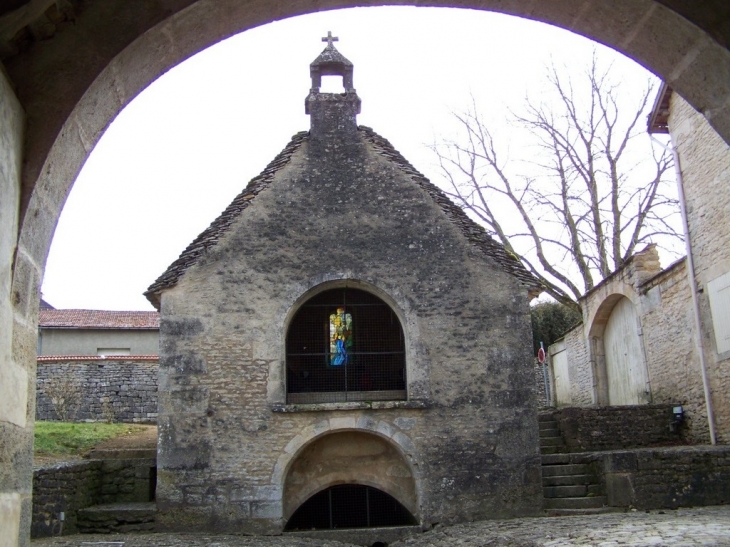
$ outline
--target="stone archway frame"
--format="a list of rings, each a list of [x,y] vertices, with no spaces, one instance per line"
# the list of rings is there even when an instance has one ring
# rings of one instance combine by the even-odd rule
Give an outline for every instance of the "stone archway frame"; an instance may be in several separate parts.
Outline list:
[[[411,508],[408,504],[404,504],[418,520],[422,520],[423,466],[415,446],[409,437],[397,427],[387,422],[375,419],[369,416],[344,416],[325,419],[304,428],[293,438],[289,442],[275,464],[270,483],[279,493],[282,498],[282,513],[283,511],[283,495],[286,478],[291,467],[298,457],[308,446],[328,435],[343,432],[351,432],[368,433],[379,437],[392,445],[400,455],[403,462],[407,465],[415,484],[416,508]],[[399,502],[404,503],[399,497],[394,496]]]
[[[31,48],[41,58],[29,57],[18,66],[64,67],[48,75],[26,74],[26,84],[44,89],[29,99],[23,170],[24,203],[12,273],[11,301],[13,317],[5,320],[2,327],[11,329],[14,341],[10,366],[27,375],[26,396],[33,390],[35,346],[40,286],[54,229],[67,196],[83,164],[112,120],[132,99],[165,71],[205,48],[236,33],[283,18],[327,9],[389,4],[381,0],[302,0],[298,2],[275,2],[271,0],[169,0],[165,8],[170,15],[159,22],[149,20],[151,11],[140,10],[134,28],[109,48],[104,40],[115,31],[115,20],[90,29],[75,25],[64,35]],[[405,0],[397,4],[490,10],[544,22],[584,35],[624,53],[665,80],[681,96],[706,117],[726,142],[730,142],[730,51],[707,31],[656,0],[562,0],[556,3],[533,0],[509,0],[429,1]],[[6,459],[12,484],[10,495],[20,492],[29,497],[31,478],[25,465]],[[32,426],[21,431],[26,453],[32,449]],[[23,522],[30,523],[29,509],[23,508]],[[28,404],[28,421],[32,420],[34,409]],[[92,4],[106,9],[112,1]]]
[[[609,405],[607,368],[603,336],[606,325],[615,307],[621,299],[626,298],[631,302],[639,315],[640,305],[637,294],[622,284],[616,291],[606,296],[596,308],[591,310],[587,324],[588,326],[589,357],[594,380],[595,401],[599,405]],[[643,352],[644,345],[643,336],[639,336]],[[646,366],[646,358],[644,354],[644,361]]]
[[[184,8],[172,9],[172,15],[136,37],[119,53],[111,57],[95,79],[81,91],[80,99],[55,122],[60,127],[55,137],[30,135],[31,148],[28,152],[26,171],[34,180],[25,180],[25,184],[34,188],[23,218],[18,261],[25,262],[20,269],[31,268],[35,282],[40,280],[55,226],[68,193],[82,166],[105,130],[118,113],[157,77],[194,54],[234,34],[280,19],[322,10],[369,5],[388,5],[394,2],[371,0],[310,0],[282,3],[260,0],[198,0]],[[726,141],[730,142],[730,52],[700,28],[654,0],[566,0],[559,2],[472,0],[468,3],[440,1],[420,2],[413,0],[394,4],[416,4],[420,6],[469,8],[505,13],[551,24],[608,45],[632,58],[658,75],[706,117]],[[25,285],[28,279],[16,282]]]
[[[286,338],[291,321],[301,306],[314,296],[330,289],[347,288],[363,290],[381,299],[396,315],[400,323],[404,338],[406,369],[406,388],[408,400],[427,400],[430,392],[428,359],[418,351],[419,330],[416,316],[406,299],[400,295],[398,287],[382,287],[378,280],[363,281],[371,275],[367,272],[342,271],[332,272],[299,282],[288,289],[288,300],[291,304],[279,311],[276,323],[281,330],[279,332],[281,360],[272,362],[269,367],[267,394],[268,401],[273,404],[284,404],[286,400]]]

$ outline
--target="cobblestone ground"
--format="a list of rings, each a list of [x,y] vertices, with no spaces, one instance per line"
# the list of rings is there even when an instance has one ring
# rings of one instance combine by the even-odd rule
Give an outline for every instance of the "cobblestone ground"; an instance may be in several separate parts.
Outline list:
[[[440,527],[393,544],[390,547],[561,547],[688,546],[730,546],[730,506],[645,512],[615,513],[601,515],[518,519],[480,522]],[[31,542],[32,547],[209,547],[342,547],[348,544],[327,540],[317,540],[291,536],[257,537],[178,534],[151,534],[113,535],[81,535],[38,539]]]

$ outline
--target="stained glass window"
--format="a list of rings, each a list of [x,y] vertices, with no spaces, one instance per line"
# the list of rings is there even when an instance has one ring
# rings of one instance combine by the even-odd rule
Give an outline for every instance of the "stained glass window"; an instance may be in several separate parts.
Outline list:
[[[329,326],[330,366],[342,366],[348,364],[350,352],[353,344],[352,327],[352,315],[345,312],[345,308],[339,307],[336,312],[329,316]]]

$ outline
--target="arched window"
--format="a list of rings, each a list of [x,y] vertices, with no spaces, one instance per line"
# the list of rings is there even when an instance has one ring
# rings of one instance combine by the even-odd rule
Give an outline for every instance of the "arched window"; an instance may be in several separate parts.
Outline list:
[[[403,333],[399,320],[389,306],[376,296],[358,289],[338,288],[320,293],[303,304],[292,319],[287,335],[286,347],[287,379],[287,403],[309,403],[351,401],[396,400],[406,399],[405,347]]]
[[[335,486],[322,491],[311,497],[298,508],[287,522],[286,530],[334,529],[414,525],[418,522],[406,508],[390,495],[378,489],[361,485],[352,484]]]

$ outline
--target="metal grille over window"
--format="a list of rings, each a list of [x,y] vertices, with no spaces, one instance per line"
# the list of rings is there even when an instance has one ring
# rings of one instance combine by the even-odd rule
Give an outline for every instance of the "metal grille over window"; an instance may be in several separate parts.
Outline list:
[[[292,403],[310,403],[355,401],[406,400],[405,351],[403,332],[397,316],[385,302],[368,292],[346,288],[326,291],[308,300],[298,311],[291,322],[287,337],[287,402]]]
[[[361,485],[339,485],[324,490],[311,497],[296,510],[286,525],[286,530],[335,529],[416,525],[417,521],[409,511],[393,497],[378,489]]]

